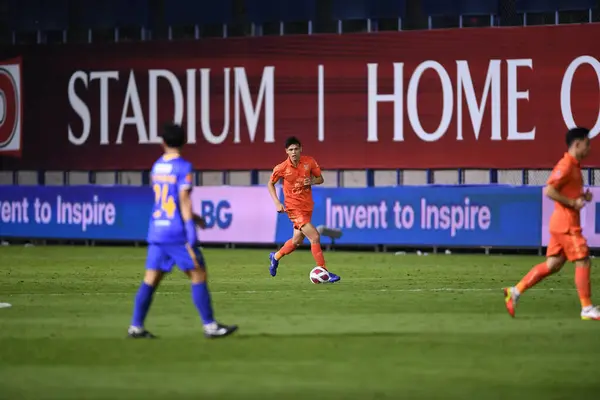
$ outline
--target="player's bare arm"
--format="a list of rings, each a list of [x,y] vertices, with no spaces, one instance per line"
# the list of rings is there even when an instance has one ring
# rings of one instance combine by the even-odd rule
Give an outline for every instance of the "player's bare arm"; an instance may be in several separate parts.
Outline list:
[[[306,186],[319,185],[324,183],[324,179],[323,176],[311,176],[310,178],[306,178],[304,182],[305,187]]]
[[[276,209],[278,213],[284,212],[285,208],[279,199],[276,192],[275,183],[270,180],[267,184],[268,189],[275,206]]]
[[[191,194],[191,188],[186,188],[181,190],[179,194],[180,198],[180,210],[182,219],[186,228],[187,241],[190,246],[195,246],[197,242],[196,225],[197,221],[193,212]]]
[[[199,228],[204,229],[206,228],[206,222],[204,218],[196,214],[193,214],[193,220],[194,222]]]
[[[585,204],[585,199],[582,197],[575,199],[569,198],[561,194],[555,187],[551,185],[547,185],[544,190],[544,194],[549,198],[562,204],[570,208],[577,210],[581,209]]]
[[[180,209],[183,221],[186,222],[191,220],[195,220],[195,216],[192,209],[192,202],[190,193],[190,189],[180,190]]]
[[[583,195],[584,198],[586,202],[591,202],[593,199],[593,195],[590,189],[587,189]]]
[[[324,183],[324,178],[323,178],[321,169],[316,160],[312,159],[311,162],[310,173],[310,177],[305,180],[304,183],[306,186],[319,185]]]

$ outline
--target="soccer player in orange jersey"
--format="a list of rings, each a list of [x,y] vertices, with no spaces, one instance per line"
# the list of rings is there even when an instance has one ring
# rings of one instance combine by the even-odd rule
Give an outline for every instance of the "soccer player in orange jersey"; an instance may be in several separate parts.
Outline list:
[[[546,261],[534,267],[516,286],[504,289],[506,307],[510,315],[514,317],[518,299],[527,290],[548,276],[559,271],[567,260],[575,263],[575,283],[582,307],[581,316],[582,320],[600,320],[600,309],[592,305],[591,298],[589,250],[580,225],[580,210],[593,199],[590,191],[583,192],[583,182],[580,163],[588,154],[590,150],[589,130],[584,128],[573,128],[566,133],[566,141],[568,150],[554,168],[543,193],[555,202],[555,208],[549,223],[550,238],[547,248]]]
[[[285,143],[285,148],[288,158],[274,168],[268,187],[278,213],[286,212],[294,227],[293,235],[277,253],[270,253],[270,275],[276,276],[279,260],[283,257],[293,252],[301,244],[306,236],[311,242],[311,250],[317,266],[327,269],[320,243],[320,234],[311,223],[311,219],[314,205],[311,186],[324,183],[320,167],[313,157],[301,156],[302,148],[300,141],[294,137],[289,137]],[[282,204],[276,193],[275,184],[283,179],[284,204]],[[329,284],[340,280],[339,276],[329,272]]]

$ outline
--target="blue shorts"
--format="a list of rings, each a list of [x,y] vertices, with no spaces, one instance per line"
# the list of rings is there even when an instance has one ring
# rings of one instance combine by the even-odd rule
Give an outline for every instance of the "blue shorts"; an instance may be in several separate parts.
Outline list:
[[[171,245],[149,244],[147,254],[146,269],[151,270],[159,270],[166,273],[170,272],[175,264],[183,271],[187,271],[196,268],[196,266],[204,268],[205,262],[201,251],[197,248],[187,245]]]

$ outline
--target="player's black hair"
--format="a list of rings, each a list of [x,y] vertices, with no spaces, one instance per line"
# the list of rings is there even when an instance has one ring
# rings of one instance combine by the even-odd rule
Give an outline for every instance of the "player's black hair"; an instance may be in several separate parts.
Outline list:
[[[569,147],[570,148],[573,143],[578,140],[582,140],[586,139],[589,135],[590,132],[589,129],[582,127],[577,127],[569,130],[566,134],[566,141],[567,147]]]
[[[293,145],[297,145],[301,147],[301,143],[299,139],[294,136],[287,138],[285,142],[285,147],[286,149]]]
[[[178,124],[172,123],[166,123],[163,128],[162,139],[166,146],[173,148],[181,148],[185,143],[186,139],[186,135],[184,130],[182,126]]]

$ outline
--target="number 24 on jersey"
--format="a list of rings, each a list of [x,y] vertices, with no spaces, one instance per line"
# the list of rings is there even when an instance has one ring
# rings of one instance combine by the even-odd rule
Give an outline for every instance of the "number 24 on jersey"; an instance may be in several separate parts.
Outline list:
[[[157,184],[159,183],[153,185],[153,189],[155,194],[155,204],[160,208],[154,212],[154,218],[161,218],[165,214],[167,219],[172,219],[175,215],[176,209],[177,207],[174,200],[173,196],[168,194],[169,190],[169,184]]]

